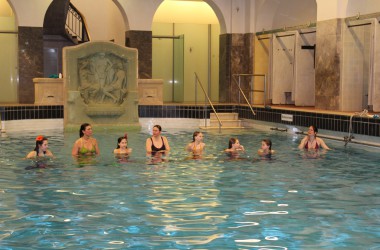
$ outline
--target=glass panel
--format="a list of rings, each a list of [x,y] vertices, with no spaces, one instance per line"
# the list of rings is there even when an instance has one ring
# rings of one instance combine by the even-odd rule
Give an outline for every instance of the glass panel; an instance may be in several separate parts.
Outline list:
[[[173,73],[172,74],[173,65],[172,67],[173,61],[173,39],[164,39],[158,38],[160,39],[154,38],[156,39],[152,39],[152,79],[163,79],[163,102],[172,102],[173,88],[172,81]]]
[[[174,78],[173,85],[173,101],[176,102],[183,102],[184,100],[184,35],[180,35],[179,39],[175,39],[173,40],[174,52],[173,61],[174,59],[173,66],[173,74]]]
[[[18,38],[16,20],[13,12],[10,6],[6,0],[0,0],[0,66],[0,103],[18,103],[18,94],[17,90],[18,86],[18,72],[17,68],[18,64],[17,51]]]
[[[17,53],[17,34],[8,34],[0,33],[0,42],[1,46],[0,53],[0,65],[2,65],[0,68],[0,103],[18,103],[18,94],[17,90],[18,86]]]

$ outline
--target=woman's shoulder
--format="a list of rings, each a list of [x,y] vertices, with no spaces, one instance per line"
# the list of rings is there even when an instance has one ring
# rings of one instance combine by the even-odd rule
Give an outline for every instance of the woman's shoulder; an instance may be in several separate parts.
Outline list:
[[[45,155],[48,156],[53,156],[53,154],[50,150],[46,150],[46,151]]]
[[[35,158],[37,154],[37,152],[33,150],[34,151],[29,152],[26,157],[27,158]]]
[[[323,142],[323,139],[319,137],[316,137],[316,141],[319,142]]]

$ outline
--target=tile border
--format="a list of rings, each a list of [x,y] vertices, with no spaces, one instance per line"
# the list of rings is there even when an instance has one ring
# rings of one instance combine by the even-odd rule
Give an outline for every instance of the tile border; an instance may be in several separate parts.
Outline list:
[[[224,112],[228,113],[235,112],[239,114],[239,118],[269,122],[287,125],[307,127],[314,124],[318,129],[349,133],[350,116],[342,114],[323,113],[310,111],[301,111],[285,109],[257,107],[252,107],[256,114],[254,116],[248,106],[229,104],[219,104],[214,106],[217,112]],[[139,105],[138,112],[140,118],[177,118],[208,119],[212,110],[211,106],[189,105],[177,104],[179,105]],[[28,105],[24,106],[20,105],[14,106],[0,106],[1,121],[27,120],[30,119],[63,119],[64,113],[64,105]],[[352,133],[369,136],[380,137],[380,118],[358,117],[352,117]],[[287,120],[281,119],[285,117],[292,118]]]

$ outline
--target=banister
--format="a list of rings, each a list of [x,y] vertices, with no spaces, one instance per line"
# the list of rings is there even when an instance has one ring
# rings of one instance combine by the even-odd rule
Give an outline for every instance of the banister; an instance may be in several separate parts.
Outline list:
[[[252,106],[248,100],[246,96],[242,90],[240,86],[240,77],[243,76],[248,76],[252,78],[252,77],[259,76],[264,77],[264,89],[263,91],[259,91],[254,89],[254,86],[252,86],[251,91],[255,92],[264,92],[264,96],[263,100],[264,104],[264,108],[266,105],[266,75],[264,74],[233,74],[233,78],[236,85],[237,85],[240,92],[243,96],[245,100],[249,106],[253,114],[256,115],[254,111],[253,110]],[[239,79],[239,81],[237,81],[235,77],[238,77]]]
[[[195,85],[196,87],[198,82],[203,92],[211,107],[217,118],[219,125],[219,130],[222,126],[222,124],[220,119],[215,109],[213,104],[212,103],[203,86],[196,72],[194,72],[195,76]],[[197,88],[195,88],[195,95],[197,92]],[[195,98],[196,100],[198,99],[196,98]]]

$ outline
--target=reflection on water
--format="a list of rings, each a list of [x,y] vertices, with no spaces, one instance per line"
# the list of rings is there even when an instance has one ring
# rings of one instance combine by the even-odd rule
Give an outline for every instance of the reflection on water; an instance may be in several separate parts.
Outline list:
[[[32,148],[35,135],[17,136],[8,135],[0,145],[1,178],[0,183],[0,238],[2,247],[14,249],[30,246],[41,249],[108,249],[302,249],[350,249],[375,248],[378,243],[379,194],[378,183],[380,172],[377,162],[377,150],[355,147],[347,148],[337,142],[328,142],[335,150],[313,152],[297,150],[298,141],[277,132],[244,131],[239,134],[204,132],[207,151],[199,158],[190,157],[183,149],[193,131],[177,131],[171,134],[166,133],[172,149],[171,154],[149,157],[145,153],[145,140],[149,135],[142,133],[129,133],[129,144],[133,149],[133,154],[116,157],[112,152],[119,133],[93,131],[100,145],[101,155],[75,158],[71,157],[71,145],[76,140],[77,134],[49,135],[49,145],[57,158],[40,161],[23,160],[26,146]],[[237,136],[246,149],[246,153],[232,156],[224,153],[224,146],[231,136]],[[271,138],[277,152],[270,159],[258,156],[257,152],[262,138]]]

